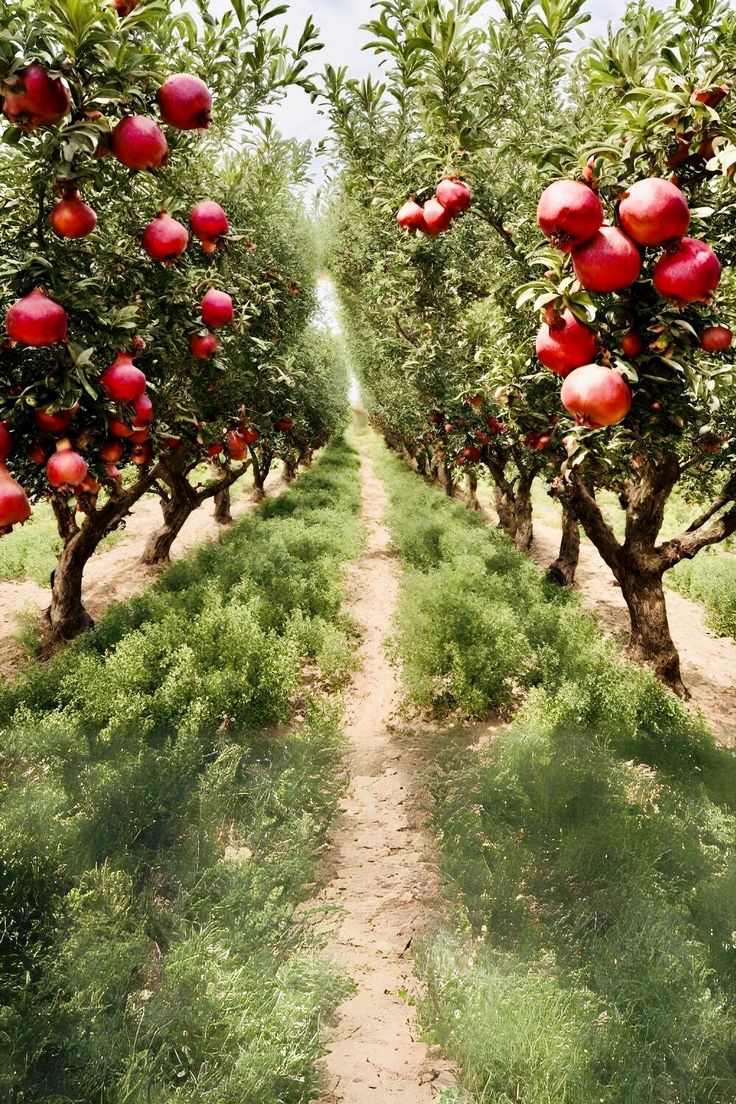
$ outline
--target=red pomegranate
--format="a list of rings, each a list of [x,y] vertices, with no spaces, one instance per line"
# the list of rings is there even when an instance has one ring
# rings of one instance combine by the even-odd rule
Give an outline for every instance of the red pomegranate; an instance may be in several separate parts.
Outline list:
[[[110,7],[117,13],[120,18],[124,18],[132,13],[138,5],[141,0],[111,0]]]
[[[30,65],[17,71],[9,81],[4,83],[0,89],[3,98],[3,112],[10,122],[28,132],[33,132],[38,126],[58,124],[71,111],[71,98],[67,84],[62,79],[49,76],[48,70],[38,62],[32,62]]]
[[[501,435],[506,433],[506,426],[492,415],[489,415],[486,420],[487,425],[493,435]]]
[[[609,293],[627,288],[637,280],[641,270],[641,256],[636,246],[622,231],[614,227],[602,226],[595,233],[590,240],[574,249],[572,256],[575,275],[586,290],[599,293]]]
[[[621,338],[621,349],[624,354],[631,359],[633,359],[640,355],[646,348],[646,343],[640,334],[637,331],[631,330]]]
[[[207,360],[217,351],[219,344],[217,337],[211,333],[206,333],[192,335],[189,340],[189,350],[192,355],[198,359]]]
[[[654,268],[653,283],[656,291],[665,298],[677,303],[699,302],[708,303],[719,284],[721,276],[721,265],[715,253],[706,243],[699,240],[685,237],[677,249],[660,257]]]
[[[694,102],[703,103],[712,108],[716,108],[728,94],[731,86],[728,84],[722,84],[711,89],[703,90],[697,90],[693,93],[691,98]]]
[[[482,454],[482,450],[476,446],[468,446],[463,450],[462,457],[466,461],[474,463],[480,461]]]
[[[234,312],[233,301],[230,295],[211,287],[202,299],[201,306],[201,314],[202,320],[207,326],[215,328],[231,324],[234,319]]]
[[[153,458],[153,448],[149,440],[142,443],[134,444],[131,450],[131,459],[134,464],[139,467],[144,467],[150,464]]]
[[[25,345],[39,347],[65,342],[67,337],[68,319],[65,310],[57,303],[43,294],[38,288],[14,303],[7,312],[5,323],[8,334],[11,339]]]
[[[150,424],[154,418],[154,409],[153,404],[149,396],[144,393],[133,401],[134,419],[135,428]]]
[[[604,214],[600,199],[588,186],[579,181],[567,180],[558,180],[546,188],[539,200],[537,215],[537,221],[542,231],[555,247],[566,253],[590,239],[602,225]]]
[[[4,462],[0,462],[0,533],[7,533],[16,524],[22,524],[31,516],[31,507],[25,492],[18,482],[13,478]]]
[[[224,450],[224,445],[221,443],[214,443],[207,446],[206,452],[209,457],[213,457],[220,454]]]
[[[134,427],[129,437],[129,442],[133,445],[139,445],[149,440],[150,432],[147,426],[141,427]]]
[[[289,432],[293,430],[294,426],[293,420],[289,417],[280,417],[274,424],[275,429],[281,432]]]
[[[82,201],[78,188],[73,188],[65,191],[63,197],[53,208],[50,215],[50,222],[54,231],[61,237],[73,240],[79,239],[87,236],[93,232],[97,224],[97,216],[92,207]]]
[[[256,429],[252,427],[246,427],[240,431],[240,432],[243,439],[249,446],[254,444],[260,439],[260,432]]]
[[[408,231],[412,231],[417,230],[421,231],[425,230],[424,211],[422,207],[413,199],[409,199],[399,210],[396,216],[396,220],[400,227]]]
[[[83,482],[87,475],[88,471],[87,465],[82,456],[73,449],[70,441],[65,438],[57,442],[56,451],[49,459],[46,466],[46,472],[49,482],[55,487],[69,486],[75,487]]]
[[[442,206],[454,216],[467,211],[472,201],[472,192],[468,185],[455,177],[448,177],[441,181],[436,190],[436,198]]]
[[[40,466],[46,464],[47,456],[40,442],[36,441],[28,448],[26,455],[29,461]]]
[[[577,424],[595,429],[616,424],[623,420],[631,409],[632,395],[629,386],[619,373],[609,368],[595,364],[591,364],[575,369],[564,381],[561,394],[562,403],[575,418]]]
[[[104,441],[98,452],[99,457],[105,462],[111,464],[116,464],[122,457],[124,453],[124,447],[121,441],[114,438],[111,438]]]
[[[618,209],[618,213],[621,226],[628,236],[641,246],[656,247],[681,239],[686,232],[690,221],[690,210],[682,191],[672,182],[658,178],[648,178],[637,182],[624,194]]]
[[[207,129],[211,119],[212,95],[204,82],[198,77],[188,74],[177,74],[168,78],[160,88],[157,95],[157,99],[162,118],[169,125],[182,130]]]
[[[158,168],[165,162],[168,154],[168,146],[164,133],[153,119],[143,116],[132,115],[124,118],[114,127],[112,134],[112,152],[121,163],[130,169],[140,171]]]
[[[51,413],[44,409],[37,409],[33,415],[36,426],[44,432],[52,434],[57,434],[65,432],[70,425],[79,407],[77,403],[71,408]]]
[[[229,224],[227,215],[221,206],[215,202],[207,200],[199,203],[192,209],[190,219],[192,230],[195,235],[203,244],[206,251],[212,251],[220,239],[229,233]]]
[[[4,463],[11,454],[13,447],[13,441],[6,422],[0,420],[0,463]]]
[[[733,333],[729,327],[722,325],[715,325],[704,329],[701,333],[700,338],[700,345],[702,349],[708,352],[715,352],[727,350],[731,345],[733,340]]]
[[[126,439],[131,437],[133,431],[131,427],[121,420],[114,418],[110,418],[108,421],[108,429],[111,434],[117,438]]]
[[[597,354],[597,337],[591,329],[580,322],[570,310],[565,310],[555,323],[542,325],[536,340],[536,353],[542,363],[557,374],[564,377],[572,370],[593,361]]]
[[[176,437],[168,436],[164,438],[164,442],[169,449],[173,451],[178,450],[181,446],[181,439]]]
[[[441,203],[436,199],[432,198],[425,204],[423,209],[424,227],[425,232],[432,237],[437,236],[447,230],[452,221],[452,213],[443,207]]]
[[[152,260],[163,262],[170,262],[177,258],[186,250],[189,240],[189,235],[184,225],[172,217],[165,211],[161,211],[146,227],[141,238],[141,245]]]
[[[121,478],[121,474],[117,466],[113,463],[109,463],[105,465],[106,473],[107,477],[115,482]]]
[[[236,460],[243,460],[247,455],[248,442],[244,434],[237,430],[231,428],[226,435],[227,451],[230,458]]]
[[[110,398],[116,401],[127,403],[139,398],[144,392],[146,385],[146,376],[134,364],[130,354],[124,352],[120,352],[113,363],[103,373],[99,380],[100,385]]]

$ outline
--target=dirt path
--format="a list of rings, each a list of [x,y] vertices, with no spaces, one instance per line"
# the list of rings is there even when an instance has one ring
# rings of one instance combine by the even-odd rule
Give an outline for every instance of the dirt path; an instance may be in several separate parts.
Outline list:
[[[332,837],[327,863],[328,882],[319,902],[342,910],[328,940],[327,954],[355,980],[358,992],[338,1010],[337,1023],[328,1036],[328,1054],[323,1064],[328,1088],[321,1104],[430,1104],[437,1101],[441,1087],[453,1083],[445,1063],[435,1058],[418,1036],[414,1006],[405,998],[415,990],[411,944],[429,922],[432,903],[439,898],[439,882],[432,860],[430,840],[415,795],[414,753],[399,742],[391,724],[398,702],[397,679],[386,657],[383,645],[390,630],[398,592],[396,565],[389,552],[389,536],[382,522],[387,497],[368,456],[361,456],[362,511],[367,531],[367,547],[350,580],[355,597],[352,612],[362,632],[358,671],[348,697],[347,762],[351,783]]]
[[[704,608],[699,603],[668,589],[666,599],[672,636],[680,654],[683,680],[692,694],[692,705],[701,711],[720,742],[727,746],[736,746],[736,642],[729,638],[719,638],[706,625]],[[628,612],[620,590],[610,570],[592,545],[585,538],[581,543],[580,561],[576,579],[576,588],[580,591],[583,608],[596,614],[604,631],[625,641],[630,631]],[[561,522],[553,507],[535,507],[533,559],[544,569],[557,557]],[[496,521],[495,514],[488,504],[486,488],[481,497],[486,513]]]
[[[84,603],[92,617],[97,620],[112,602],[123,601],[140,593],[152,583],[162,567],[150,567],[139,563],[150,532],[161,525],[161,509],[157,499],[145,498],[137,503],[126,523],[124,539],[93,556],[86,569],[84,580]],[[22,649],[16,638],[20,625],[29,615],[40,614],[49,605],[49,589],[28,580],[0,582],[0,677],[10,678],[19,673],[24,662]],[[211,499],[190,516],[172,548],[172,559],[179,559],[202,541],[217,539],[223,528],[213,518],[214,505]],[[235,520],[250,511],[255,506],[249,496],[237,498],[232,504],[232,515]],[[266,485],[269,495],[279,494],[286,485],[279,474],[270,475]]]

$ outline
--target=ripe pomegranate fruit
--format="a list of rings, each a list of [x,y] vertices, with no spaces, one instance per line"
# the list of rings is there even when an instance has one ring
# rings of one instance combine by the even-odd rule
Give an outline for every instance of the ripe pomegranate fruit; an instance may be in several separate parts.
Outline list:
[[[485,422],[493,435],[501,435],[506,433],[506,426],[492,415],[489,415]]]
[[[37,427],[43,431],[52,434],[57,434],[65,432],[70,425],[79,407],[77,403],[71,408],[51,413],[44,409],[38,409],[34,411],[34,421]]]
[[[245,427],[239,432],[248,446],[254,444],[260,439],[260,432],[256,429],[252,427]]]
[[[452,221],[452,213],[444,208],[440,202],[433,198],[428,200],[423,209],[424,224],[424,229],[427,234],[433,237],[437,236],[448,229]]]
[[[655,290],[664,297],[676,303],[702,302],[709,303],[719,283],[721,276],[721,265],[714,251],[705,243],[700,240],[684,237],[677,249],[660,257],[654,268],[653,282]]]
[[[182,130],[206,129],[210,125],[212,102],[212,95],[204,82],[198,77],[188,74],[177,74],[168,78],[160,88],[157,94],[157,100],[162,117],[167,124]]]
[[[399,210],[396,216],[396,220],[400,227],[408,231],[412,231],[417,230],[422,231],[426,230],[424,216],[424,210],[413,198],[404,204]]]
[[[138,5],[141,0],[111,0],[110,8],[116,12],[120,18],[124,18],[132,13]]]
[[[624,335],[621,340],[621,348],[623,353],[632,360],[642,353],[646,347],[646,343],[642,337],[637,331],[631,330]]]
[[[476,446],[468,446],[463,450],[462,457],[466,461],[475,463],[481,460],[482,454],[482,450]]]
[[[108,429],[111,434],[117,438],[126,439],[132,435],[133,429],[123,421],[111,417],[108,421]]]
[[[57,303],[43,294],[38,288],[14,303],[7,312],[5,323],[8,334],[11,339],[25,345],[36,347],[42,347],[66,341],[68,325],[68,319],[65,310]]]
[[[438,425],[442,423],[443,419],[443,414],[438,411],[432,411],[428,417],[429,422],[434,425]]]
[[[201,241],[206,252],[211,252],[216,249],[218,241],[229,233],[229,223],[226,213],[220,205],[213,201],[208,201],[199,202],[191,211],[190,220],[193,233]]]
[[[622,231],[614,227],[601,226],[586,243],[574,249],[572,256],[575,275],[586,290],[599,293],[609,293],[627,288],[636,281],[640,273],[642,261],[637,247]]]
[[[114,438],[111,438],[104,441],[98,452],[99,457],[105,462],[111,464],[117,463],[122,457],[124,453],[124,447],[121,441]]]
[[[248,442],[244,434],[237,430],[231,428],[226,435],[227,452],[230,458],[236,460],[243,460],[247,455]]]
[[[658,247],[682,238],[686,232],[690,221],[690,210],[682,191],[670,181],[658,178],[649,178],[636,182],[624,195],[618,209],[620,224],[628,236],[641,246]]]
[[[168,145],[164,134],[155,121],[144,116],[131,115],[124,118],[114,127],[112,134],[112,152],[119,161],[130,169],[140,171],[158,168],[165,162],[168,154]]]
[[[29,501],[25,492],[18,482],[13,478],[4,462],[0,460],[0,534],[7,533],[16,524],[22,524],[31,516],[31,509]]]
[[[729,327],[722,325],[716,325],[714,326],[705,328],[701,333],[700,338],[700,347],[707,352],[712,352],[723,351],[731,346],[733,339],[733,333]],[[2,459],[1,452],[0,459]]]
[[[134,419],[135,428],[150,424],[154,418],[154,409],[153,404],[149,396],[144,393],[133,401]]]
[[[224,447],[223,443],[214,443],[207,446],[206,452],[209,457],[213,457],[219,454],[223,451]]]
[[[553,435],[548,431],[528,434],[523,439],[523,444],[535,451],[542,451],[549,447],[553,439]]]
[[[13,447],[13,442],[6,422],[0,420],[0,463],[4,463],[11,454]]]
[[[449,177],[442,180],[436,190],[436,199],[451,215],[455,216],[468,210],[472,201],[472,192],[468,185],[456,178]]]
[[[234,312],[233,301],[230,295],[211,287],[202,299],[201,306],[201,317],[206,326],[215,328],[231,324],[234,319]]]
[[[120,352],[113,363],[103,373],[99,380],[100,385],[110,398],[116,401],[127,403],[139,398],[143,394],[147,382],[144,373],[134,365],[130,353]]]
[[[211,333],[206,333],[192,335],[189,340],[189,350],[192,355],[198,359],[207,360],[217,351],[219,344],[217,337]]]
[[[281,432],[289,432],[293,430],[294,426],[293,420],[289,417],[281,417],[274,423],[275,429]]]
[[[168,436],[164,438],[164,442],[169,449],[173,451],[178,450],[181,446],[181,439],[176,437]]]
[[[725,83],[709,90],[697,90],[693,93],[691,98],[694,102],[703,103],[712,108],[716,108],[728,94],[731,86]]]
[[[56,451],[49,459],[46,466],[46,472],[49,482],[55,487],[69,486],[74,487],[82,483],[86,477],[88,472],[87,465],[82,456],[72,448],[71,442],[64,437],[56,443]]]
[[[12,78],[0,87],[0,93],[3,97],[3,112],[10,122],[30,133],[40,126],[58,124],[71,111],[71,99],[68,86],[61,78],[52,78],[45,67],[38,62],[33,62],[28,66],[20,69]]]
[[[189,240],[189,233],[182,223],[173,218],[165,211],[161,211],[146,227],[141,238],[141,245],[152,260],[163,262],[170,262],[177,258],[186,250]]]
[[[42,465],[46,463],[47,457],[45,452],[40,442],[36,441],[28,448],[26,455],[28,460],[33,463],[38,465]]]
[[[75,240],[85,237],[94,231],[97,224],[97,216],[92,207],[82,201],[79,190],[75,187],[64,190],[63,197],[53,208],[50,215],[50,222],[53,229],[60,237]]]
[[[144,467],[150,464],[153,458],[153,448],[149,440],[142,443],[134,444],[131,450],[131,459],[134,464],[139,467]]]
[[[632,403],[632,395],[629,386],[619,373],[611,369],[595,364],[591,364],[575,369],[564,381],[561,394],[562,403],[575,418],[577,424],[594,429],[616,424],[623,420],[630,411]]]
[[[550,324],[543,324],[538,334],[536,342],[536,353],[542,363],[557,374],[564,377],[572,370],[593,361],[597,354],[597,337],[591,329],[580,322],[570,310],[565,310],[563,314]]]
[[[130,443],[136,445],[147,441],[151,435],[147,426],[142,427],[134,427],[129,437]]]
[[[600,199],[588,186],[579,181],[558,180],[546,188],[540,197],[537,213],[537,221],[542,231],[555,247],[566,253],[590,239],[602,225],[604,214]]]

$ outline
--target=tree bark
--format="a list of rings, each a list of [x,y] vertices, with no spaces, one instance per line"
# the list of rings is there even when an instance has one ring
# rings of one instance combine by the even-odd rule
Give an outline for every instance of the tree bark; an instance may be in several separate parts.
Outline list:
[[[214,518],[217,523],[224,526],[232,524],[233,519],[231,509],[231,499],[230,488],[228,485],[214,495]]]
[[[580,534],[578,521],[570,507],[563,503],[562,531],[560,547],[557,559],[548,567],[547,576],[552,582],[561,587],[573,587],[579,559],[580,545]]]
[[[519,476],[515,489],[515,500],[516,532],[514,538],[515,547],[525,554],[530,552],[533,541],[533,509],[531,491],[535,475],[534,473],[522,471]]]
[[[525,553],[530,551],[533,539],[533,510],[531,492],[536,472],[520,468],[518,476],[514,482],[508,479],[505,473],[505,466],[491,460],[486,462],[494,483],[495,508],[499,518],[499,526],[506,535],[510,537],[519,550]]]
[[[481,511],[481,506],[477,495],[478,481],[476,471],[467,471],[467,499],[469,508],[474,511]]]
[[[440,484],[445,494],[449,497],[454,497],[455,492],[455,488],[452,471],[446,461],[441,461],[438,465],[438,476]]]
[[[252,495],[252,500],[257,503],[262,501],[266,498],[265,486],[265,482],[270,471],[273,458],[271,454],[263,453],[259,457],[254,450],[251,450],[254,485],[254,489]]]
[[[661,573],[643,570],[636,564],[628,563],[621,574],[621,589],[629,610],[631,625],[631,650],[634,658],[651,666],[660,680],[681,697],[686,698],[690,696],[682,680],[679,654],[671,636]]]
[[[298,473],[297,469],[298,465],[298,461],[292,457],[288,457],[284,462],[283,477],[287,483],[291,483],[296,477]]]

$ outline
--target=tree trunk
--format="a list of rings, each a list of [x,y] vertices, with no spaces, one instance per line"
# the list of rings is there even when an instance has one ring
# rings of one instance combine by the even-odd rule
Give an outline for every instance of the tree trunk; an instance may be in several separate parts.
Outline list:
[[[580,545],[580,534],[578,521],[573,512],[567,505],[563,505],[562,532],[560,547],[558,557],[548,568],[547,575],[550,580],[561,587],[573,587],[579,559]]]
[[[178,487],[172,489],[171,497],[166,501],[162,500],[162,509],[164,522],[161,528],[151,533],[145,547],[141,562],[147,565],[156,565],[169,562],[171,549],[182,528],[198,504],[196,498],[193,494],[187,481],[182,479],[186,486],[186,491]]]
[[[452,472],[449,466],[445,461],[441,461],[438,465],[438,475],[441,486],[445,494],[449,497],[454,497],[455,491],[455,487]]]
[[[224,526],[232,524],[231,501],[230,488],[228,485],[214,495],[214,518],[217,523]]]
[[[502,485],[494,481],[494,493],[495,509],[499,519],[499,526],[503,532],[513,540],[516,536],[516,517],[514,501],[509,484]]]
[[[287,483],[291,483],[296,477],[298,473],[297,468],[298,461],[290,456],[284,461],[283,478]]]
[[[645,571],[630,562],[623,565],[620,574],[620,585],[629,610],[631,625],[631,648],[634,658],[651,666],[660,680],[681,697],[686,698],[690,696],[682,680],[679,655],[671,636],[661,573]]]
[[[519,477],[514,492],[515,505],[516,529],[514,537],[514,543],[517,549],[526,554],[531,550],[533,539],[533,510],[531,494],[531,490],[534,479],[534,474],[522,472]]]
[[[476,471],[467,471],[467,500],[469,508],[474,511],[481,511],[481,505],[477,496],[478,481]]]

